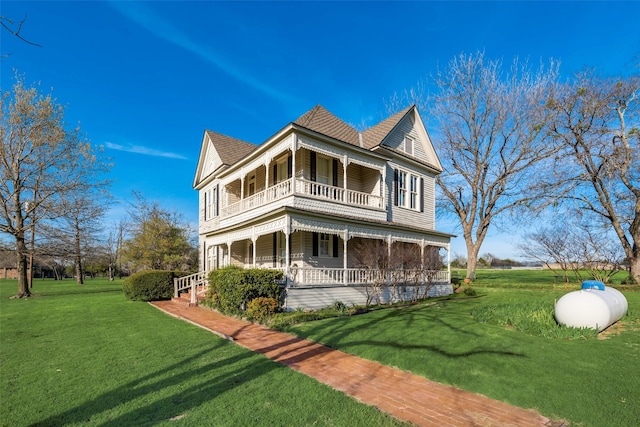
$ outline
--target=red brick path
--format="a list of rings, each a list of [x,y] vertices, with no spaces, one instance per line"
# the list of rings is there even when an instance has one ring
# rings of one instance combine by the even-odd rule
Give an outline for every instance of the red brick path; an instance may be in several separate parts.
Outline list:
[[[207,309],[188,306],[182,303],[173,301],[153,302],[154,306],[167,313],[207,329],[248,349],[259,353],[345,393],[364,403],[371,405],[399,419],[407,421],[419,426],[512,426],[517,427],[559,425],[532,410],[526,410],[476,394],[461,390],[454,387],[437,383],[416,375],[357,357],[286,333],[277,332],[261,326],[223,315]]]

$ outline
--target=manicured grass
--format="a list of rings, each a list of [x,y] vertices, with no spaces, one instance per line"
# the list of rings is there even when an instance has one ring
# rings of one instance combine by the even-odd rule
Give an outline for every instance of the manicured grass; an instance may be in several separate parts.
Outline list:
[[[630,313],[620,323],[601,335],[600,339],[564,339],[535,336],[497,325],[480,323],[471,316],[472,311],[484,305],[517,303],[550,304],[568,291],[555,289],[554,280],[532,284],[533,289],[509,288],[504,281],[520,282],[521,277],[509,278],[503,275],[501,286],[481,287],[478,283],[491,284],[491,278],[481,277],[474,285],[481,296],[474,298],[458,298],[436,302],[432,301],[409,307],[375,311],[362,315],[315,321],[288,327],[288,331],[341,350],[421,375],[439,382],[450,384],[525,408],[534,408],[550,418],[570,420],[574,426],[638,426],[640,416],[640,292],[625,291]],[[573,283],[571,289],[579,288],[579,284]]]
[[[34,298],[23,300],[7,298],[17,292],[16,281],[0,280],[0,426],[122,425],[221,426],[282,426],[286,425],[365,426],[389,426],[401,423],[318,382],[194,326],[166,315],[145,303],[127,301],[122,292],[121,283],[95,279],[80,287],[72,281],[34,281]]]

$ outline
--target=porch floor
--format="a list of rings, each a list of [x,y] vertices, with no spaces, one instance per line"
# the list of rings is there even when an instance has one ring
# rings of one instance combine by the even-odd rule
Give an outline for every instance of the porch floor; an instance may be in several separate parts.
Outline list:
[[[419,426],[563,426],[564,422],[551,420],[532,410],[526,410],[477,394],[464,391],[454,387],[437,383],[416,375],[357,357],[286,333],[274,331],[262,326],[226,316],[214,311],[199,307],[190,307],[177,301],[159,301],[151,304],[166,313],[199,326],[252,351],[263,354],[267,357],[345,393],[366,404],[371,405],[397,418]]]

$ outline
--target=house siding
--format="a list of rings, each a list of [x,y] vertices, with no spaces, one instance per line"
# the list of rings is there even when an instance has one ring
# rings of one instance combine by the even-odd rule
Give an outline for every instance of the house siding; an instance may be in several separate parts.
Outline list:
[[[364,305],[367,301],[367,290],[364,286],[360,287],[352,286],[317,286],[315,287],[299,287],[287,288],[285,307],[287,309],[294,309],[298,307],[304,307],[310,309],[320,309],[331,305],[337,301],[341,302],[348,306],[351,305]],[[427,297],[438,297],[450,295],[454,292],[450,283],[438,283],[432,285],[428,291]],[[389,303],[391,292],[389,288],[384,288],[381,293],[381,298],[380,303]],[[424,289],[425,288],[421,288],[421,293]]]
[[[217,263],[209,262],[208,268],[229,264],[237,266],[285,269],[289,273],[287,307],[320,308],[337,302],[363,304],[367,301],[366,288],[359,286],[359,276],[341,269],[354,268],[355,248],[350,240],[345,260],[343,238],[385,240],[423,246],[431,245],[449,248],[449,235],[435,232],[435,176],[440,167],[426,132],[416,110],[409,109],[403,119],[400,115],[373,131],[374,139],[344,140],[335,133],[331,117],[325,115],[320,122],[315,122],[312,114],[284,129],[248,155],[220,169],[217,165],[236,148],[232,142],[222,146],[216,138],[216,147],[205,135],[206,154],[201,157],[194,186],[199,190],[199,221],[201,266],[213,258],[211,248],[220,255]],[[415,210],[394,205],[394,169],[400,169],[419,178],[419,204]],[[290,165],[295,178],[255,197],[249,197],[275,185],[274,166],[293,153],[294,158]],[[312,156],[329,158],[328,184],[329,188],[302,181],[312,181]],[[331,234],[330,256],[314,256],[314,230]],[[211,189],[218,186],[218,216],[209,214]],[[430,290],[430,296],[452,293],[451,284],[441,284]],[[414,140],[413,153],[405,155],[403,143],[406,134]],[[289,237],[289,260],[283,259],[285,232]],[[250,179],[254,174],[256,184],[250,192]],[[386,302],[391,294],[387,289],[382,302]],[[380,149],[372,143],[384,143]],[[255,244],[255,261],[251,248]],[[317,182],[318,168],[316,162],[315,173]],[[284,180],[280,172],[277,180]]]
[[[426,230],[435,230],[435,177],[418,170],[404,163],[389,163],[386,174],[385,186],[387,195],[386,199],[387,215],[387,220],[396,223],[420,227]],[[423,207],[422,212],[404,207],[394,205],[396,188],[394,182],[394,172],[397,168],[419,177],[423,179],[423,193],[421,196]]]

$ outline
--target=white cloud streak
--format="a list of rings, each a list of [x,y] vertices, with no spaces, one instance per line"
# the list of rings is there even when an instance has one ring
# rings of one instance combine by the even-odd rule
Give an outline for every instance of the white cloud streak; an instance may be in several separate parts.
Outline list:
[[[188,158],[182,155],[175,153],[162,151],[138,145],[125,145],[117,144],[110,142],[105,142],[105,147],[109,149],[139,154],[149,156],[161,157],[177,159],[184,160],[188,160]]]
[[[212,49],[191,39],[184,33],[157,14],[143,2],[112,1],[108,3],[116,10],[124,16],[145,29],[157,37],[188,51],[196,55],[202,59],[243,84],[251,87],[271,97],[284,103],[296,102],[301,101],[295,97],[281,91],[257,79],[252,75],[236,66],[223,58]]]

